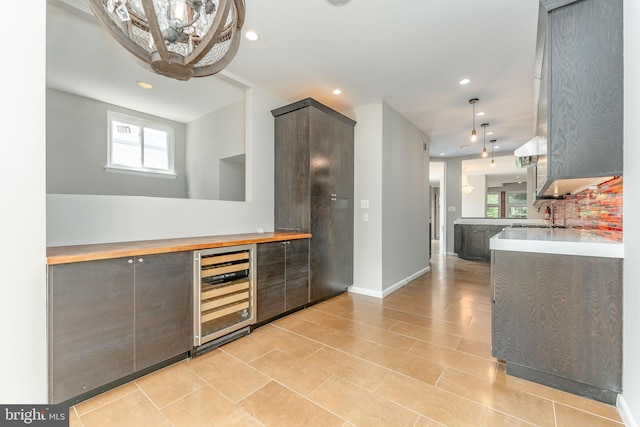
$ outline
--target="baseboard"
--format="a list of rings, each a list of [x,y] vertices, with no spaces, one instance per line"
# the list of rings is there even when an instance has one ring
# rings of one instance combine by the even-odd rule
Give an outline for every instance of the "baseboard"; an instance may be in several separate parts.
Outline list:
[[[446,255],[451,256],[455,256],[458,254],[454,252],[445,252]]]
[[[626,427],[639,427],[635,420],[622,394],[617,395],[617,408],[623,422]]]
[[[366,288],[358,287],[353,285],[348,288],[348,292],[362,295],[369,296],[381,299],[401,288],[413,280],[429,272],[430,270],[430,266],[428,266],[423,269],[413,274],[391,286],[387,288],[383,291],[374,290]]]

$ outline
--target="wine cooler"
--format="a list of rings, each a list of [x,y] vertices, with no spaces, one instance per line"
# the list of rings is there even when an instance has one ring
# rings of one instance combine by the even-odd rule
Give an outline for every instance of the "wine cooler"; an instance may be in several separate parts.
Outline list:
[[[255,324],[255,304],[256,298],[254,274],[254,263],[255,245],[237,246],[204,250],[194,252],[194,347],[198,348],[210,342],[208,346],[229,341],[226,337],[233,337],[248,333],[250,325]]]

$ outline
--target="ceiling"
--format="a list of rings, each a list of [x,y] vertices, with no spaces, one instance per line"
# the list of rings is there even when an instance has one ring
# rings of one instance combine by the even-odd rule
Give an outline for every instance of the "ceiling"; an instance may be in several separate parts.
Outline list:
[[[364,104],[386,102],[430,137],[431,158],[479,155],[482,148],[482,122],[491,124],[486,130],[495,132],[486,139],[497,139],[500,152],[511,152],[533,136],[534,118],[534,69],[538,8],[538,0],[354,0],[338,8],[324,0],[246,0],[246,19],[243,31],[253,29],[261,36],[257,43],[242,39],[238,54],[223,74],[236,76],[291,101],[312,97],[354,118],[354,108]],[[47,77],[49,86],[113,103],[110,99],[124,100],[140,89],[134,86],[138,80],[151,81],[155,89],[144,93],[145,102],[158,110],[155,114],[181,121],[188,121],[207,113],[216,102],[241,97],[242,87],[215,76],[179,82],[152,74],[143,69],[91,19],[89,9],[82,0],[48,0],[47,45]],[[467,100],[477,97],[476,111],[484,111],[486,116],[475,118],[480,141],[472,144],[469,140],[472,123],[472,109]],[[472,79],[470,84],[462,86],[457,83],[464,77]],[[127,89],[111,89],[112,82],[119,85],[128,84]],[[330,92],[339,87],[343,93],[336,96]]]

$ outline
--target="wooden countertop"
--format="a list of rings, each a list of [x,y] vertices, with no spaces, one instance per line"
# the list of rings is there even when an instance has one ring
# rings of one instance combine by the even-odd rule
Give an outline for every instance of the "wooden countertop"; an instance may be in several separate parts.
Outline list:
[[[311,233],[287,232],[270,232],[268,233],[255,233],[168,239],[124,242],[68,246],[48,247],[46,252],[48,265],[97,260],[131,256],[147,255],[173,252],[186,251],[260,243],[311,238]]]

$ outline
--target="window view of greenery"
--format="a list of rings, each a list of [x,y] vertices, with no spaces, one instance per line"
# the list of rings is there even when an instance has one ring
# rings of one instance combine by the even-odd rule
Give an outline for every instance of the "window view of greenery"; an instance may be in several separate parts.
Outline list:
[[[500,197],[499,193],[487,193],[487,200],[486,217],[491,218],[500,218],[500,208],[499,210]]]
[[[507,218],[527,218],[527,210],[526,203],[527,199],[526,192],[508,192],[507,195]]]

